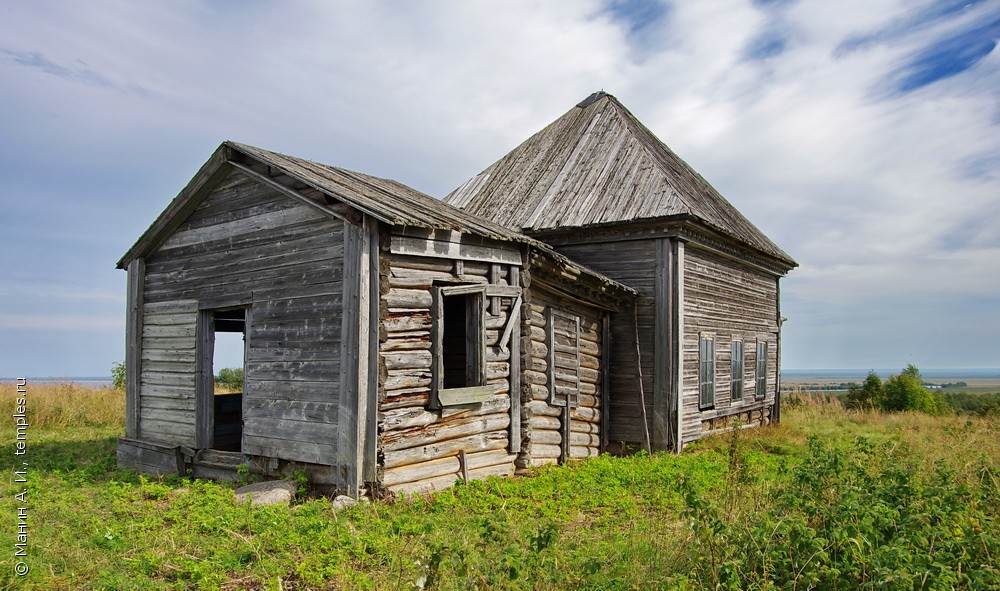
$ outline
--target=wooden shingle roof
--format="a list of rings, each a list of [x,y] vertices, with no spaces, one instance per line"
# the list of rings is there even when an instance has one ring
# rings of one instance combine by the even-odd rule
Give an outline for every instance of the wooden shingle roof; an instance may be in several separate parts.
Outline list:
[[[793,268],[796,262],[771,241],[703,178],[664,144],[613,96],[598,91],[447,196],[444,201],[511,229],[533,234],[563,229],[595,227],[647,220],[693,219]]]

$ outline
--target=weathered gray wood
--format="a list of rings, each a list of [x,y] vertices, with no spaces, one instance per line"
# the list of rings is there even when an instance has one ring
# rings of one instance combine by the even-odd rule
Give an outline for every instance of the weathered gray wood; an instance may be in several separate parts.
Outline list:
[[[491,386],[473,386],[475,387],[455,388],[443,388],[438,391],[438,400],[442,408],[446,407],[463,405],[480,404],[492,397],[495,393],[495,389]]]
[[[337,418],[335,457],[335,476],[339,476],[340,485],[347,494],[356,494],[361,483],[361,462],[363,458],[363,427],[366,423],[366,417],[361,414],[366,408],[368,369],[368,324],[370,311],[369,300],[370,279],[368,275],[370,268],[369,260],[370,252],[369,235],[362,226],[344,222],[344,262],[343,303],[344,315],[342,324],[341,349],[340,394]]]
[[[139,437],[139,407],[143,357],[143,294],[145,271],[145,261],[141,257],[133,260],[128,264],[127,287],[126,341],[126,436],[134,439]]]
[[[214,444],[214,378],[213,374],[214,328],[214,314],[210,311],[199,311],[197,318],[196,357],[195,374],[196,396],[196,413],[195,420],[197,448],[212,448]]]
[[[653,362],[652,420],[649,428],[651,437],[651,448],[655,450],[669,449],[671,436],[670,415],[670,392],[671,344],[670,307],[671,275],[669,266],[670,260],[670,245],[668,239],[658,238],[655,244],[655,303]]]
[[[178,446],[160,445],[150,441],[125,437],[118,440],[117,451],[117,463],[120,468],[133,468],[142,473],[149,474],[166,475],[184,473],[184,462]]]
[[[609,442],[609,423],[610,394],[611,342],[610,332],[611,316],[606,311],[601,317],[602,336],[601,341],[600,375],[601,379],[600,390],[600,406],[601,410],[600,423],[601,445],[598,453],[603,453],[607,450]]]
[[[513,303],[509,311],[508,327],[504,330],[500,345],[501,349],[505,347],[505,343],[509,341],[509,352],[510,366],[509,383],[510,401],[509,410],[510,422],[508,432],[509,445],[507,450],[514,455],[521,452],[522,427],[521,414],[521,385],[522,371],[521,342],[519,337],[511,338],[514,328],[520,329],[522,325],[522,296],[519,294]],[[511,267],[512,280],[517,276],[514,271],[517,267]]]
[[[405,236],[393,235],[391,239],[390,251],[394,254],[401,254],[415,256],[432,257],[466,261],[481,261],[491,263],[514,265],[521,265],[521,258],[519,250],[515,248],[505,249],[494,246],[483,246],[472,244],[430,240]]]
[[[327,207],[295,190],[280,183],[271,177],[261,174],[249,167],[237,162],[232,161],[229,163],[243,174],[283,194],[296,200],[325,215],[330,216],[347,223],[357,222],[359,218],[355,215],[346,215],[339,209]]]
[[[676,239],[672,244],[672,254],[674,269],[674,286],[671,292],[673,305],[672,318],[674,328],[673,339],[675,350],[672,390],[677,404],[675,421],[677,432],[675,439],[675,450],[678,454],[683,451],[684,443],[684,402],[685,388],[684,341],[686,333],[685,318],[685,299],[684,295],[685,279],[685,242]]]

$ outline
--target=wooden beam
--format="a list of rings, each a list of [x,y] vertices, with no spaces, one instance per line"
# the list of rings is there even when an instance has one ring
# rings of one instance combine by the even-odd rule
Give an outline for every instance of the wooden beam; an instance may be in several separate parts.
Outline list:
[[[522,297],[519,293],[510,309],[509,316],[504,330],[499,341],[499,347],[504,352],[510,350],[508,346],[511,341],[513,331],[520,323],[520,309],[522,302]]]
[[[202,449],[211,449],[214,445],[213,429],[214,423],[214,383],[213,368],[214,336],[214,314],[207,310],[202,310],[197,313],[196,330],[196,374],[195,379],[196,389],[196,443],[195,447]]]
[[[145,274],[145,260],[140,257],[129,262],[127,274],[126,354],[126,437],[139,438],[142,352],[142,338],[144,317],[143,310],[143,290]]]
[[[655,241],[654,311],[653,384],[652,403],[653,409],[651,431],[652,440],[651,445],[653,450],[661,451],[668,449],[670,437],[670,384],[671,322],[669,306],[670,302],[671,276],[669,269],[669,240],[662,238]]]
[[[363,482],[374,482],[377,478],[377,446],[378,434],[377,427],[379,375],[379,329],[381,324],[380,309],[380,221],[370,216],[365,216],[363,225],[368,238],[369,311],[367,321],[368,356],[367,358],[368,372],[366,379],[367,387],[367,399],[363,410],[364,424],[361,473]]]
[[[390,251],[395,254],[476,261],[514,265],[521,265],[521,255],[519,251],[513,248],[502,248],[491,246],[466,243],[432,240],[407,236],[393,235],[390,242]]]
[[[672,240],[672,275],[673,279],[672,296],[673,308],[671,312],[673,329],[671,333],[671,340],[673,344],[673,367],[672,388],[676,405],[676,418],[672,427],[676,427],[675,448],[676,453],[681,453],[683,449],[683,431],[684,355],[683,350],[685,329],[684,316],[684,273],[685,243],[680,240]]]
[[[361,214],[353,215],[345,215],[321,204],[295,190],[280,183],[271,177],[260,173],[245,165],[231,160],[229,164],[248,177],[261,183],[299,202],[304,204],[322,214],[340,220],[351,223],[356,223],[360,221]]]
[[[370,237],[365,228],[345,221],[344,226],[343,317],[341,326],[340,390],[338,400],[337,440],[332,464],[334,468],[333,478],[344,493],[355,496],[361,483],[365,432],[367,428],[368,396],[368,380],[370,300]]]
[[[509,378],[510,382],[509,409],[510,420],[508,430],[508,451],[513,454],[521,452],[521,382],[522,370],[521,347],[521,339],[520,334],[511,338],[510,347]],[[522,296],[518,295],[510,310],[509,324],[520,331],[522,324],[521,320],[522,314]],[[505,331],[505,338],[510,338]]]

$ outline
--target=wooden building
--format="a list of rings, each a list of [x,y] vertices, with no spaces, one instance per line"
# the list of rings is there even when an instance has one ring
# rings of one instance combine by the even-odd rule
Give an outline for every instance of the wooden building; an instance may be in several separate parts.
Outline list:
[[[449,205],[401,184],[226,141],[117,264],[128,272],[126,435],[118,441],[118,464],[152,473],[190,472],[197,476],[233,478],[240,464],[268,477],[304,469],[316,485],[352,494],[427,491],[452,485],[458,479],[513,473],[516,468],[598,454],[607,444],[610,314],[629,307],[637,291],[574,262],[542,242]],[[227,331],[243,334],[245,383],[241,394],[215,394],[213,358],[216,336]]]
[[[446,201],[468,212],[544,242],[575,261],[631,287],[640,294],[632,311],[616,314],[611,322],[609,444],[629,448],[647,445],[657,450],[681,450],[684,444],[712,432],[777,420],[779,412],[780,305],[779,279],[797,264],[646,128],[611,94],[595,93],[449,195]]]
[[[118,464],[153,473],[186,472],[208,477],[234,478],[239,465],[269,477],[302,468],[318,486],[351,494],[431,491],[464,479],[513,473],[520,468],[641,447],[676,451],[706,433],[770,422],[778,418],[780,335],[779,279],[797,265],[609,94],[595,93],[441,201],[398,183],[226,141],[117,264],[128,272],[126,436],[119,440]],[[217,395],[213,384],[215,335],[227,332],[243,334],[245,382],[242,393]]]

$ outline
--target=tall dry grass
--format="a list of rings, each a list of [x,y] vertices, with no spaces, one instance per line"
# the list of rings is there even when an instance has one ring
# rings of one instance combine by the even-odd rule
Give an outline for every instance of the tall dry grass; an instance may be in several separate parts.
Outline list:
[[[19,394],[17,384],[13,382],[0,383],[0,411],[5,417],[15,413],[18,397],[24,397],[26,401],[26,413],[31,426],[56,428],[77,427],[111,427],[124,428],[125,400],[124,392],[108,387],[90,387],[67,383],[55,383],[36,384],[29,381],[22,389],[27,391]]]
[[[996,435],[1000,426],[1000,418],[996,415],[976,416],[952,414],[941,416],[934,416],[918,412],[887,412],[854,410],[846,409],[838,399],[829,395],[804,393],[791,393],[783,399],[782,423],[749,436],[770,445],[783,442],[793,445],[802,445],[810,434],[829,441],[847,441],[862,437],[890,440],[900,446],[910,458],[926,469],[930,469],[936,464],[943,463],[963,476],[970,476],[984,465],[1000,466],[1000,439]]]

